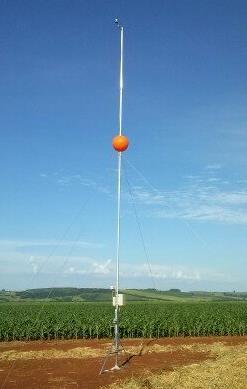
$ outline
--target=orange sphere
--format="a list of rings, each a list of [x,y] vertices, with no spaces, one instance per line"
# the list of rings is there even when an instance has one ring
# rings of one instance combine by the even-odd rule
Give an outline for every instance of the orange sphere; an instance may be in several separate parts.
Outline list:
[[[123,135],[119,135],[115,137],[114,138],[112,144],[115,150],[119,152],[123,152],[124,151],[128,148],[129,144],[129,141],[127,137]]]

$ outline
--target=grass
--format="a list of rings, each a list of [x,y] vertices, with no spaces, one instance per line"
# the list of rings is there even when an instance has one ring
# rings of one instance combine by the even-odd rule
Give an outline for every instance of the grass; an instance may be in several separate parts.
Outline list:
[[[215,356],[214,360],[211,359],[200,363],[187,366],[180,367],[171,372],[164,372],[157,374],[146,372],[142,378],[132,378],[125,381],[115,383],[109,386],[108,389],[196,389],[247,389],[247,345],[227,346],[221,343],[216,343],[211,345],[199,345],[197,344],[184,346],[181,348],[196,351],[210,351],[211,356]]]
[[[70,349],[66,351],[54,349],[40,350],[36,351],[32,350],[33,351],[21,351],[11,350],[5,351],[0,353],[0,360],[15,360],[44,359],[50,359],[77,358],[82,359],[93,358],[98,357],[104,355],[105,351],[104,350],[96,349],[88,347],[78,347],[76,348]]]

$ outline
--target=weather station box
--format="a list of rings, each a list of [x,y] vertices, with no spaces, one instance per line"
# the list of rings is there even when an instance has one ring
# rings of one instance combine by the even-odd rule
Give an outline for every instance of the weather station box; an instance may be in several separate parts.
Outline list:
[[[124,294],[118,294],[118,306],[124,306],[126,303],[126,299]],[[113,306],[116,306],[117,304],[117,296],[113,296]]]

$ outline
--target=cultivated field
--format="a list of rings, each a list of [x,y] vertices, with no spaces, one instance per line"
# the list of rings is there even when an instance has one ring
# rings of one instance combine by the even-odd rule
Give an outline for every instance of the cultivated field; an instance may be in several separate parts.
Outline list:
[[[131,302],[121,310],[121,338],[134,338],[141,337],[148,338],[157,337],[188,336],[243,335],[247,334],[247,302],[204,302],[196,303],[152,302]],[[0,337],[1,341],[22,340],[33,340],[105,338],[112,336],[113,332],[112,322],[113,318],[113,308],[111,303],[27,303],[8,303],[0,305]]]
[[[193,301],[187,302],[183,296],[184,302],[158,300],[130,302],[121,310],[121,331],[122,342],[125,350],[122,354],[121,361],[124,367],[118,372],[98,375],[107,350],[111,347],[113,308],[110,302],[54,302],[40,301],[6,302],[0,305],[0,388],[14,389],[49,388],[71,388],[94,389],[105,387],[113,389],[137,389],[144,388],[155,389],[164,388],[177,389],[212,388],[247,389],[247,301]],[[109,367],[113,365],[113,360],[108,360]]]

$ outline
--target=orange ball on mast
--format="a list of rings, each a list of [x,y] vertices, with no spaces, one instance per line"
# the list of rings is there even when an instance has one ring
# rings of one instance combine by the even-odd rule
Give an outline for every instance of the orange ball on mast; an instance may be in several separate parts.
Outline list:
[[[129,141],[127,137],[123,135],[119,135],[115,137],[114,136],[112,144],[115,150],[119,152],[123,152],[124,151],[128,148],[129,145]]]

